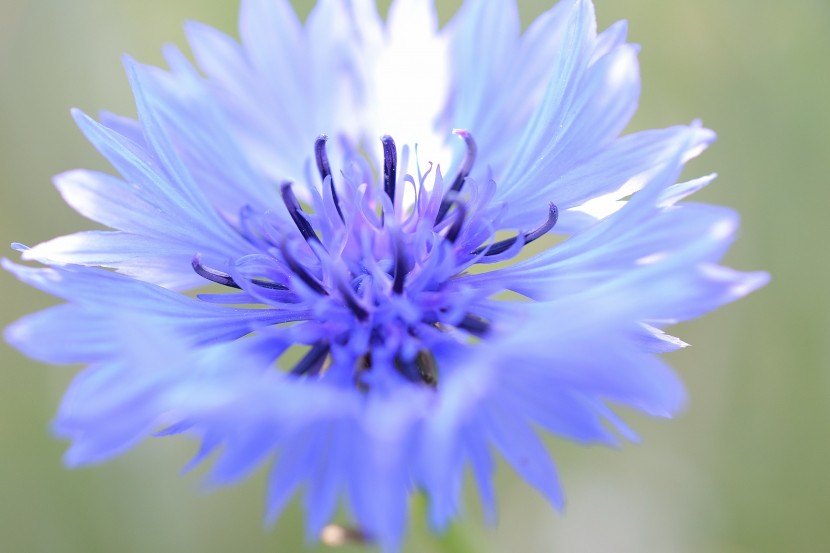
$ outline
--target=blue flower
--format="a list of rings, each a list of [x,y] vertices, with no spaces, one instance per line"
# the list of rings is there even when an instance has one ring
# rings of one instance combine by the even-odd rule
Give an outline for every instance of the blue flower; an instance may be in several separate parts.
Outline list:
[[[610,408],[625,405],[664,418],[684,404],[683,385],[657,355],[685,345],[662,331],[664,326],[695,317],[764,285],[766,273],[740,273],[717,264],[736,234],[737,215],[728,209],[682,201],[714,177],[676,183],[684,164],[715,138],[697,123],[619,136],[636,110],[640,85],[636,46],[627,42],[624,21],[597,35],[591,1],[564,0],[521,33],[515,3],[468,0],[450,23],[440,30],[429,0],[396,0],[385,24],[369,1],[321,0],[303,27],[285,0],[245,0],[241,10],[240,43],[206,26],[190,23],[186,30],[198,69],[172,46],[165,50],[169,71],[125,61],[138,109],[138,120],[103,113],[99,122],[75,111],[76,123],[121,177],[81,169],[56,176],[57,189],[76,211],[115,230],[81,232],[18,251],[41,267],[4,263],[20,279],[68,302],[29,316],[7,328],[7,341],[45,363],[86,363],[63,400],[53,429],[72,443],[65,460],[71,465],[104,461],[151,435],[190,434],[202,440],[195,464],[217,450],[211,480],[230,484],[273,458],[266,510],[272,520],[300,487],[304,489],[309,537],[317,537],[343,499],[357,527],[386,550],[395,551],[404,533],[409,495],[419,490],[428,495],[431,524],[442,530],[457,513],[465,466],[471,465],[488,516],[494,516],[493,449],[558,508],[564,502],[556,470],[535,429],[587,444],[637,438]],[[210,285],[196,296],[182,292]]]

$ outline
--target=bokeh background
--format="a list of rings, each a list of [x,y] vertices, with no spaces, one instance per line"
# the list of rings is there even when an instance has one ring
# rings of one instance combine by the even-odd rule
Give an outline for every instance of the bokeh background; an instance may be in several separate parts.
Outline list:
[[[830,298],[827,290],[830,189],[830,32],[830,3],[825,0],[662,0],[596,0],[601,28],[621,18],[629,19],[631,40],[642,44],[643,95],[631,131],[686,122],[698,117],[720,134],[717,144],[689,166],[688,176],[717,171],[721,177],[696,199],[735,207],[743,213],[742,233],[727,261],[741,269],[768,269],[774,276],[770,286],[745,300],[674,330],[693,346],[670,357],[687,383],[691,399],[688,410],[671,422],[628,416],[645,441],[619,450],[583,449],[556,440],[549,443],[559,462],[569,500],[566,516],[559,516],[504,466],[499,470],[500,518],[495,528],[484,525],[472,495],[465,516],[443,540],[429,536],[417,502],[405,551],[608,553],[820,553],[830,551]],[[59,461],[65,445],[49,436],[48,423],[75,369],[40,366],[0,343],[0,552],[185,552],[304,552],[300,507],[295,504],[271,531],[262,527],[263,471],[239,486],[203,493],[198,473],[182,477],[177,473],[196,446],[186,440],[151,440],[121,458],[100,467],[69,471]],[[0,243],[33,243],[91,226],[63,203],[49,182],[54,173],[78,167],[109,169],[73,126],[68,108],[135,113],[119,56],[126,51],[141,61],[161,64],[160,48],[166,41],[185,46],[182,23],[193,18],[235,34],[237,0],[0,0]],[[0,273],[1,325],[54,302]],[[524,25],[550,4],[546,0],[521,0]],[[460,2],[439,0],[444,21]],[[300,13],[307,14],[312,2],[296,1]]]

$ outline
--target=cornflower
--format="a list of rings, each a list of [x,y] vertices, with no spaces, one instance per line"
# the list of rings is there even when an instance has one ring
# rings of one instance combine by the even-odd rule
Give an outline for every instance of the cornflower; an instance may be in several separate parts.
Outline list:
[[[598,34],[590,0],[563,0],[521,33],[516,5],[509,1],[467,1],[448,25],[439,29],[431,1],[396,0],[384,24],[371,1],[322,0],[302,26],[285,0],[244,0],[240,20],[241,43],[209,27],[190,22],[186,30],[198,69],[176,47],[166,47],[167,71],[124,60],[139,111],[137,120],[104,113],[99,121],[73,111],[80,128],[121,177],[81,169],[56,176],[57,189],[76,211],[115,230],[80,232],[18,251],[40,268],[3,262],[20,279],[68,302],[24,318],[7,329],[7,340],[33,358],[50,363],[86,363],[66,394],[53,429],[72,442],[65,459],[72,466],[108,460],[150,435],[189,434],[202,440],[194,465],[217,450],[209,478],[216,483],[233,483],[272,458],[266,516],[272,521],[300,487],[304,487],[308,537],[318,537],[343,499],[359,534],[394,552],[404,535],[410,495],[425,493],[432,527],[443,530],[458,512],[464,469],[471,466],[488,517],[494,517],[493,449],[557,508],[564,502],[554,465],[537,434],[537,428],[579,443],[615,445],[619,437],[637,438],[610,407],[618,404],[664,418],[684,404],[683,385],[657,355],[686,345],[663,331],[664,326],[698,316],[764,285],[766,273],[740,273],[717,264],[737,231],[737,215],[730,209],[682,201],[714,176],[677,183],[683,165],[715,138],[698,123],[620,136],[637,107],[640,88],[636,46],[627,42],[624,21]]]

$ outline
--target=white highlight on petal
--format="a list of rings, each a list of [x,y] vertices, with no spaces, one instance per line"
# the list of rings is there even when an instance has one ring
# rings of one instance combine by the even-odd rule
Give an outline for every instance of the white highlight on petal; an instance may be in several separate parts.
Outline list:
[[[716,240],[722,240],[728,238],[736,232],[738,227],[738,222],[734,219],[724,219],[713,225],[710,231],[710,236]]]
[[[653,254],[640,258],[635,261],[636,265],[642,266],[654,264],[664,259],[668,256],[668,252],[658,252]]]

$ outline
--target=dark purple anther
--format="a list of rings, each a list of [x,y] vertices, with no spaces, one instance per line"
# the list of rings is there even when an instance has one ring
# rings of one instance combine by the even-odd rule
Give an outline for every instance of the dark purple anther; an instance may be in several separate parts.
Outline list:
[[[281,195],[284,203],[292,219],[306,241],[315,241],[319,243],[319,239],[310,223],[305,218],[301,208],[291,188],[292,184],[290,181],[285,181],[281,186]]]
[[[534,230],[524,234],[524,240],[525,244],[529,243],[539,238],[551,230],[555,225],[558,219],[558,208],[552,201],[549,205],[549,217],[543,224]],[[485,252],[485,256],[492,256],[502,253],[511,247],[518,238],[514,237],[488,245],[482,246],[470,253],[475,256]]]
[[[321,370],[330,350],[330,346],[326,343],[321,341],[315,344],[290,372],[295,376],[301,376],[307,374],[310,376],[318,376]]]
[[[439,224],[445,217],[452,204],[452,197],[456,195],[461,189],[465,181],[472,169],[477,155],[477,147],[472,137],[468,131],[460,129],[453,132],[465,141],[467,149],[459,171],[452,184],[445,194],[439,207],[439,210],[435,220],[435,225]]]
[[[421,350],[414,360],[408,361],[398,358],[395,361],[395,365],[399,372],[409,381],[415,383],[422,383],[434,387],[437,385],[438,373],[435,361],[431,354],[425,350]]]
[[[396,174],[397,166],[397,152],[395,143],[391,136],[385,134],[381,139],[383,147],[384,159],[384,191],[390,199],[394,208],[395,200]]]
[[[488,322],[480,317],[470,314],[466,314],[462,320],[456,326],[476,336],[484,336],[489,330],[490,326]]]
[[[333,176],[331,170],[326,151],[326,143],[328,139],[327,135],[323,134],[315,140],[315,155],[317,167],[324,185],[327,177],[330,178],[329,184],[334,204],[341,219],[341,221],[345,221],[334,184]]]
[[[197,254],[192,259],[191,263],[194,270],[197,274],[210,281],[227,286],[239,289],[242,289],[229,274],[215,270],[206,266],[201,263],[201,256]],[[289,290],[285,285],[259,279],[252,279],[251,282],[256,285],[265,288],[275,290]]]

